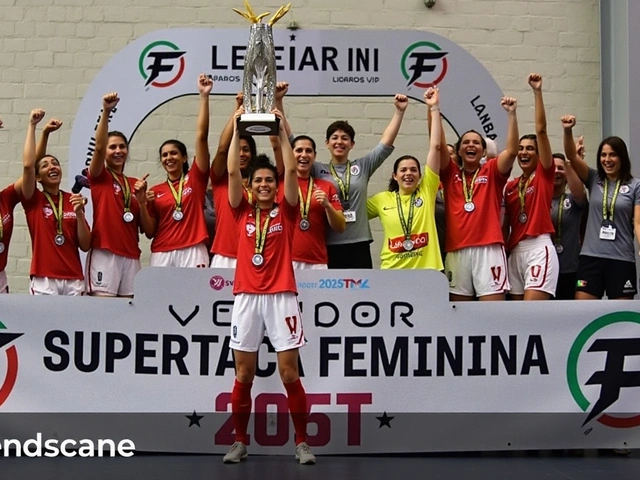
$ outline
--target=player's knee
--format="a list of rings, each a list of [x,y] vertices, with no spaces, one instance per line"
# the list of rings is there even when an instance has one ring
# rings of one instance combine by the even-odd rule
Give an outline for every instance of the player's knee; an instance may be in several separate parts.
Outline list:
[[[239,382],[244,383],[252,383],[254,379],[255,375],[255,369],[247,365],[236,365],[236,377]]]
[[[291,365],[281,365],[279,371],[280,369],[280,376],[284,384],[285,383],[292,383],[298,380],[299,376],[297,366]]]

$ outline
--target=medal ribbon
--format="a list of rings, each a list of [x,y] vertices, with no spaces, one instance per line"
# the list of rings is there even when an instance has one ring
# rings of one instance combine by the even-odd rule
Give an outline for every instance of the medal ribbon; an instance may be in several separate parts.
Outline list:
[[[124,186],[120,181],[116,173],[111,169],[107,168],[117,183],[121,188],[123,192],[124,200],[124,212],[130,212],[131,200],[131,191],[129,182],[127,177],[123,173]]]
[[[347,161],[344,181],[337,173],[334,166],[333,162],[330,163],[330,171],[339,188],[342,198],[344,202],[349,202],[349,194],[351,174],[351,162]]]
[[[520,212],[524,214],[525,206],[525,200],[526,192],[532,181],[535,176],[534,172],[524,183],[522,176],[520,177],[518,185],[518,194],[520,202]]]
[[[406,240],[411,240],[411,232],[413,220],[414,212],[415,197],[417,192],[415,190],[411,195],[410,201],[410,205],[408,217],[405,221],[405,219],[402,207],[402,203],[399,192],[396,192],[396,198],[397,208],[401,225],[403,230],[404,235]]]
[[[3,215],[1,209],[0,212],[0,243],[3,239]]]
[[[265,246],[269,223],[270,223],[270,215],[267,215],[262,230],[260,228],[260,208],[256,205],[255,212],[256,225],[255,240],[255,254],[262,254]]]
[[[176,205],[176,211],[182,211],[182,199],[184,183],[184,172],[180,179],[177,193],[171,180],[168,177],[167,181]]]
[[[58,204],[57,208],[51,196],[47,192],[43,192],[45,196],[53,211],[54,217],[56,221],[57,225],[56,231],[59,236],[63,234],[62,224],[63,216],[63,196],[62,192],[59,192]]]
[[[562,220],[563,216],[564,204],[566,193],[563,193],[560,197],[558,205],[557,224],[557,229],[555,242],[556,246],[561,244],[562,226]]]
[[[243,183],[243,187],[244,189],[247,194],[247,198],[248,202],[250,205],[253,204],[253,199],[251,190],[244,184]]]
[[[298,190],[300,202],[300,211],[302,219],[306,219],[308,218],[311,202],[313,188],[314,186],[313,177],[309,177],[309,181],[306,199],[304,199],[300,186],[298,186]]]
[[[608,180],[605,179],[604,185],[603,198],[603,220],[608,220],[613,223],[614,219],[614,215],[615,203],[620,190],[621,182],[619,179],[616,183],[616,185],[610,205],[608,205]]]
[[[471,185],[468,184],[465,173],[465,169],[461,169],[461,173],[463,186],[463,193],[466,203],[472,202],[475,184],[476,179],[479,173],[480,168],[476,170],[471,180]]]

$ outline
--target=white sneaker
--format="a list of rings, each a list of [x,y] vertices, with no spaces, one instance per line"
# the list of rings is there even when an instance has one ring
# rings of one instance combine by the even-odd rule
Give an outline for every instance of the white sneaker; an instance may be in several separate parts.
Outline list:
[[[295,459],[300,461],[298,462],[303,465],[311,465],[316,463],[316,458],[312,452],[309,446],[306,442],[302,442],[296,446],[295,453]]]
[[[223,463],[240,463],[243,459],[247,458],[248,454],[246,446],[240,442],[235,442],[231,447],[228,453],[223,457]]]

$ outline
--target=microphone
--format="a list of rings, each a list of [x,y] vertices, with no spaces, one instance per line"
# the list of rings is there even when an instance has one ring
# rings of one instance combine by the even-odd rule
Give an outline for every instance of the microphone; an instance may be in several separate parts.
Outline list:
[[[88,179],[83,175],[76,175],[75,178],[75,182],[72,188],[72,193],[76,194],[80,193],[83,187],[89,189],[90,185]]]

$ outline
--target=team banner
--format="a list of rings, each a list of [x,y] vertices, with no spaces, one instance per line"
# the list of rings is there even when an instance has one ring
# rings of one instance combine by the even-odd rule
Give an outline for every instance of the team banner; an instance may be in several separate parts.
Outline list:
[[[448,303],[446,278],[436,271],[352,271],[297,271],[301,317],[288,320],[303,323],[308,344],[300,350],[302,380],[308,394],[310,410],[309,441],[317,453],[373,453],[548,448],[640,447],[640,314],[637,301]],[[0,437],[19,438],[114,438],[130,438],[141,451],[223,453],[233,441],[233,426],[230,419],[230,394],[235,374],[230,346],[233,276],[232,270],[149,268],[138,273],[134,300],[0,295]],[[254,414],[249,425],[252,453],[292,453],[293,431],[273,349],[266,339],[260,352],[252,394]]]
[[[441,87],[441,111],[446,120],[458,134],[473,128],[503,146],[506,133],[507,116],[500,105],[502,91],[491,75],[479,61],[460,46],[446,38],[426,31],[376,30],[304,30],[292,32],[276,26],[273,31],[276,56],[277,79],[290,82],[289,96],[391,96],[397,93],[404,93],[416,100],[422,101],[424,91],[433,84]],[[131,138],[145,118],[166,102],[185,95],[198,95],[196,77],[202,72],[212,75],[215,95],[235,95],[242,90],[244,62],[247,45],[247,29],[168,29],[150,33],[134,41],[111,58],[89,86],[74,120],[69,151],[71,180],[89,165],[95,143],[95,129],[101,115],[102,95],[116,90],[122,100],[112,113],[111,126]]]

